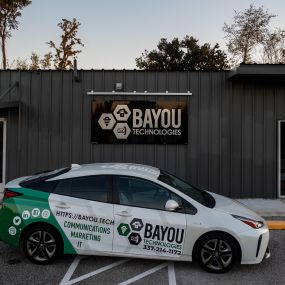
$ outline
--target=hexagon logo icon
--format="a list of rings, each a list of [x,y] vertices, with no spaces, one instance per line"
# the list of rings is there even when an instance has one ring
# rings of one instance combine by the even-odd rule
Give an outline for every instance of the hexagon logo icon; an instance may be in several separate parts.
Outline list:
[[[130,243],[130,244],[134,245],[138,245],[142,240],[141,236],[137,233],[131,233],[128,238]]]
[[[127,123],[117,123],[114,129],[113,130],[114,133],[117,139],[127,139],[131,131],[131,130],[128,125]]]
[[[128,224],[121,223],[117,228],[119,235],[126,236],[130,233],[131,230]]]
[[[113,115],[109,113],[102,113],[102,114],[99,119],[98,122],[100,126],[103,130],[111,130],[115,124],[116,123],[115,119]]]
[[[140,231],[143,227],[144,225],[141,219],[135,218],[131,221],[131,223],[130,224],[133,231]]]
[[[128,119],[131,114],[131,112],[128,106],[126,105],[117,105],[113,113],[115,117],[117,120],[118,121],[127,121]]]

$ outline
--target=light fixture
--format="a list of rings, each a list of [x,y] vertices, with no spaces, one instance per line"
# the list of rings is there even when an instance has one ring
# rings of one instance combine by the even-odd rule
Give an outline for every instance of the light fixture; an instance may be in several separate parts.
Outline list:
[[[123,83],[119,82],[115,83],[115,91],[123,91]]]

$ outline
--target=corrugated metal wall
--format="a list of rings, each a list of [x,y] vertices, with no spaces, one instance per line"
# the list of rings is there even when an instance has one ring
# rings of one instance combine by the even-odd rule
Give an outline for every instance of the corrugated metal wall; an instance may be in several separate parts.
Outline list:
[[[185,179],[194,185],[233,197],[262,197],[269,198],[277,196],[277,119],[285,119],[285,86],[277,83],[267,84],[248,82],[231,82],[227,80],[228,72],[167,72],[145,71],[95,71],[79,71],[80,82],[73,81],[73,71],[0,71],[0,95],[17,80],[21,86],[11,91],[2,101],[13,101],[19,99],[22,103],[19,121],[17,110],[1,110],[0,115],[8,118],[7,151],[7,175],[8,180],[21,175],[26,175],[42,170],[65,166],[71,163],[108,162],[133,162],[149,164],[165,169]],[[107,96],[105,100],[123,99],[134,100],[187,100],[189,108],[189,141],[188,145],[101,145],[91,144],[91,100],[98,99],[102,100],[102,96],[87,96],[86,91],[113,91],[115,82],[123,82],[126,91],[177,92],[191,91],[193,95],[188,97],[180,96],[151,97],[147,96]]]

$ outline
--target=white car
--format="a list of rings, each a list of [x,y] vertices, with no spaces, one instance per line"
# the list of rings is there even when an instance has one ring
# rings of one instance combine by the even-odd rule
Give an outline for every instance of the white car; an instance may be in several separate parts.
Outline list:
[[[257,264],[270,255],[268,250],[269,230],[262,218],[236,201],[216,194],[198,189],[170,174],[157,168],[145,165],[118,163],[102,163],[104,164],[75,165],[65,168],[32,176],[19,178],[8,183],[4,192],[3,206],[0,211],[0,239],[9,244],[23,247],[24,252],[31,261],[40,264],[50,263],[61,253],[91,255],[104,255],[184,261],[197,260],[206,271],[217,273],[227,272],[235,263],[248,264]]]

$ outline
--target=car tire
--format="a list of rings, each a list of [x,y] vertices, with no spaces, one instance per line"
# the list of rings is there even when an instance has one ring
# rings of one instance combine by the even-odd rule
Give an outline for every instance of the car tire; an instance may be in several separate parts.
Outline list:
[[[224,273],[230,270],[234,265],[238,259],[239,254],[238,253],[238,249],[236,243],[233,238],[226,234],[220,233],[211,233],[201,238],[199,242],[195,252],[196,260],[198,260],[201,267],[208,272],[215,273]]]
[[[54,229],[50,227],[40,225],[35,227],[31,228],[24,233],[23,240],[22,244],[24,253],[29,260],[33,263],[43,265],[51,263],[62,253],[62,245],[61,238],[58,232]]]

